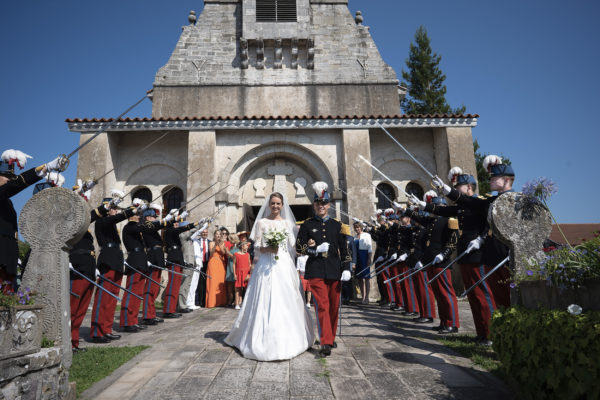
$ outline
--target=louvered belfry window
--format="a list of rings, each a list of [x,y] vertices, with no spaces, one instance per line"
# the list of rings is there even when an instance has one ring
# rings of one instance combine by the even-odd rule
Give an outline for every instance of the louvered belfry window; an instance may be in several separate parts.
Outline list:
[[[297,22],[297,15],[296,0],[256,0],[256,22]]]

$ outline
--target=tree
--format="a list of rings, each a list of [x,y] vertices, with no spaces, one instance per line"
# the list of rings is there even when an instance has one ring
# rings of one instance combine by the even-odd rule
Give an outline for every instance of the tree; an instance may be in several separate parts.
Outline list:
[[[445,96],[447,90],[444,84],[446,77],[438,66],[442,57],[431,51],[430,40],[424,27],[420,26],[415,35],[415,44],[411,43],[410,48],[409,57],[406,61],[408,72],[402,71],[402,75],[403,81],[401,85],[408,88],[407,96],[402,101],[401,107],[406,114],[462,114],[467,110],[464,105],[453,110],[446,101]]]
[[[475,160],[476,164],[477,178],[479,189],[479,194],[484,194],[490,192],[491,190],[489,182],[490,176],[489,172],[483,167],[483,162],[485,158],[488,154],[479,152],[480,146],[475,138],[473,142]],[[511,165],[511,160],[501,155],[503,164]]]

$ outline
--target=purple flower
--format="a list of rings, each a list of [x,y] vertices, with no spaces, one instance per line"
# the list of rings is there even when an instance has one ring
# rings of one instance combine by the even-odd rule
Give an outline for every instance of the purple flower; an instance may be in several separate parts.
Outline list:
[[[510,288],[515,288],[517,285],[513,282],[510,283]]]
[[[533,275],[533,271],[529,270],[526,271],[526,272],[528,276],[532,276]]]
[[[555,183],[551,180],[547,178],[543,177],[539,177],[539,178],[526,182],[522,189],[523,193],[528,196],[534,197],[542,201],[547,200],[551,195],[556,193],[558,190]]]

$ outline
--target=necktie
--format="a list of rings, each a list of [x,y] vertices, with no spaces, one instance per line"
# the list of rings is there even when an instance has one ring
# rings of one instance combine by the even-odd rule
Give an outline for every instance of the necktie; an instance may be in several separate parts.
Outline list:
[[[203,258],[202,256],[203,262],[207,261],[206,258],[206,239],[203,239]]]

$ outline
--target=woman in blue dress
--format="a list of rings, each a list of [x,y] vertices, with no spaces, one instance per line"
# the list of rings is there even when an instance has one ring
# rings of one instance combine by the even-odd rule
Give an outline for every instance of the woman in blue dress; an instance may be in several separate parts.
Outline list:
[[[369,233],[364,232],[364,227],[360,222],[356,222],[353,226],[356,233],[352,248],[353,252],[356,256],[355,272],[356,272],[355,278],[358,279],[362,297],[362,304],[369,304],[370,277],[371,271],[369,267],[372,262],[372,240]]]

